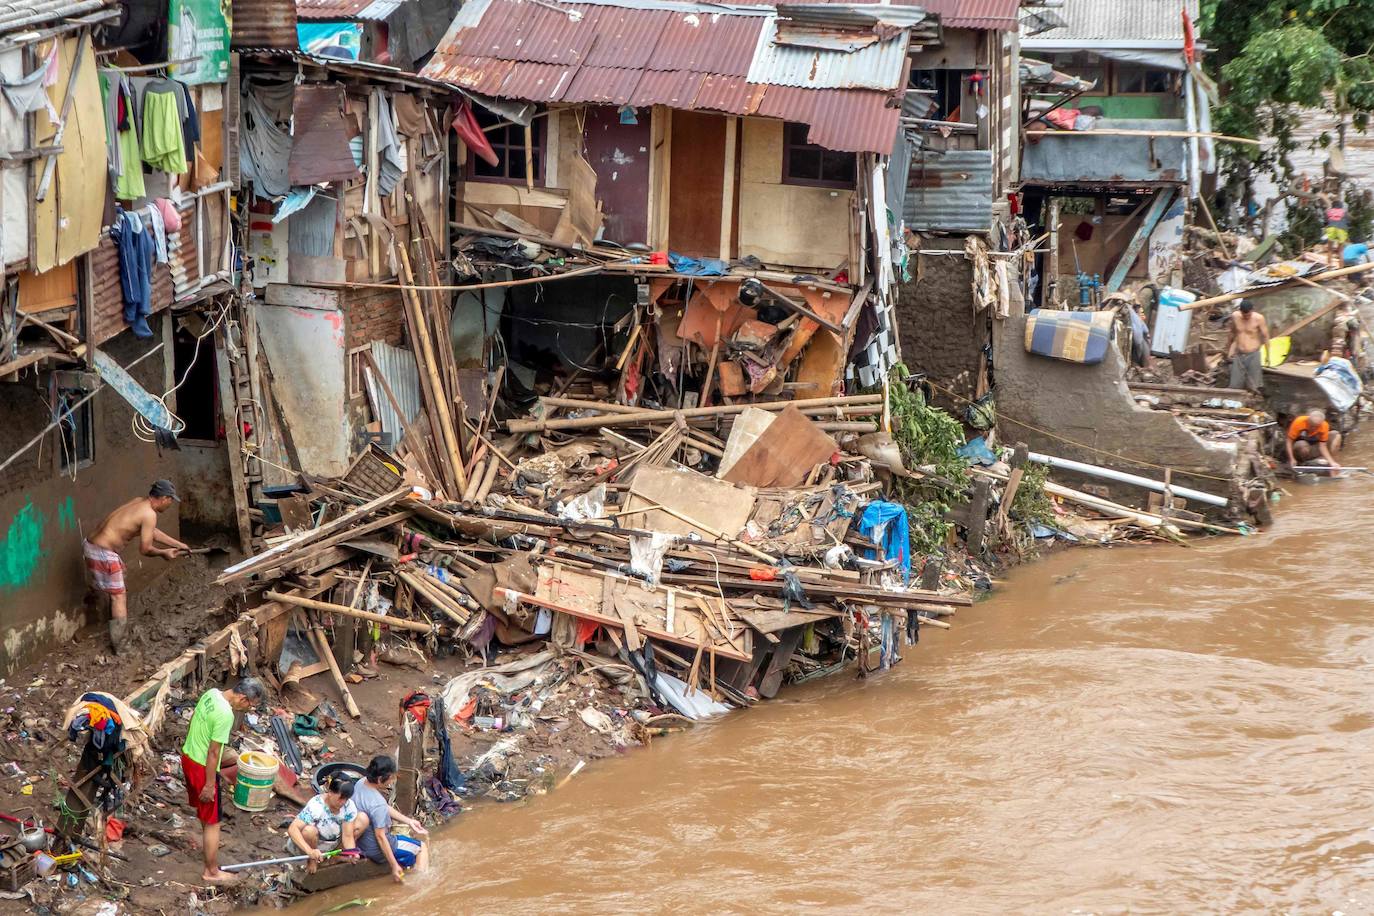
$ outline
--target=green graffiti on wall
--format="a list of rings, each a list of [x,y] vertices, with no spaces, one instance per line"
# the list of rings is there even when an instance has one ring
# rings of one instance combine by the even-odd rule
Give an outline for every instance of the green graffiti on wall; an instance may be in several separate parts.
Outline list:
[[[27,585],[33,576],[43,555],[42,542],[44,524],[43,515],[28,502],[13,518],[4,539],[0,544],[0,590],[21,588]]]
[[[69,496],[58,506],[58,518],[59,526],[63,532],[75,529],[77,526],[73,497]]]

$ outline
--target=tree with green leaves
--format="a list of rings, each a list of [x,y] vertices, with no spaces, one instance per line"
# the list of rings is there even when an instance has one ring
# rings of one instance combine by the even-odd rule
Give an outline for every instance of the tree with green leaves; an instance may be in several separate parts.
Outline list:
[[[1210,50],[1204,64],[1220,85],[1224,99],[1215,116],[1216,129],[1226,134],[1274,138],[1272,149],[1223,144],[1226,168],[1234,186],[1252,171],[1266,171],[1279,178],[1287,175],[1286,156],[1296,148],[1293,136],[1304,108],[1330,111],[1359,131],[1366,129],[1374,104],[1374,0],[1203,0],[1199,31]],[[1319,141],[1325,146],[1336,139],[1325,135]]]

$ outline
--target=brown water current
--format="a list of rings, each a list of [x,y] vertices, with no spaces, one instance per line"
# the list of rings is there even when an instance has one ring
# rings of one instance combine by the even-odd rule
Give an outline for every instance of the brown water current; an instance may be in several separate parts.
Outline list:
[[[795,912],[799,910],[966,913],[1259,912],[1374,914],[1374,775],[1374,478],[1290,488],[1273,529],[1256,536],[1171,546],[1071,550],[1016,570],[990,600],[958,613],[951,631],[929,630],[894,671],[861,682],[847,675],[785,690],[781,699],[585,769],[562,790],[515,806],[482,805],[443,830],[434,848],[436,867],[400,887],[384,882],[346,888],[301,907],[312,912],[358,895],[378,898],[369,913]]]

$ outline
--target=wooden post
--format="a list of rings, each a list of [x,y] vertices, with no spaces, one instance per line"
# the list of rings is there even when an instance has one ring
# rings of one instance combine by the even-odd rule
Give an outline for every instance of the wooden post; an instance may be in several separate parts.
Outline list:
[[[329,668],[350,716],[356,719],[361,717],[361,712],[350,691],[331,648],[324,635],[323,630],[315,619],[306,616],[307,626],[315,648],[320,658],[328,664]],[[303,617],[306,612],[301,611]]]
[[[399,743],[397,764],[398,770],[394,802],[397,809],[409,816],[413,816],[418,806],[420,774],[424,767],[423,745],[426,723],[412,724],[408,735],[405,720],[410,714],[402,707],[398,724],[398,739]]]
[[[1015,446],[1010,465],[1011,470],[1005,490],[998,510],[995,530],[1002,533],[1006,528],[1010,511],[1020,485],[1024,472],[1024,467],[1028,459],[1028,445],[1023,442],[1018,442]]]
[[[421,362],[421,378],[427,380],[432,400],[433,419],[440,428],[434,432],[442,444],[451,482],[450,493],[459,497],[466,486],[466,475],[457,440],[457,430],[450,411],[445,389],[439,375],[433,343],[414,286],[414,277],[408,253],[404,246],[398,244],[396,248],[402,267],[402,282],[407,285],[401,294],[411,321],[411,328],[417,348],[416,356]]]
[[[984,552],[988,507],[991,497],[991,482],[985,478],[979,478],[973,484],[973,494],[969,510],[967,545],[969,554],[979,558]]]

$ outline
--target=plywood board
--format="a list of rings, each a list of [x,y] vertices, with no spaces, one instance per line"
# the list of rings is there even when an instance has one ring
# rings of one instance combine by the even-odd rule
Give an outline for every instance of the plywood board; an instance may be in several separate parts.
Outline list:
[[[338,311],[286,307],[260,304],[255,308],[262,346],[266,353],[272,379],[271,390],[295,445],[301,472],[323,477],[341,476],[348,470],[351,435],[346,411],[347,397],[343,315]]]
[[[755,496],[753,488],[736,486],[687,469],[641,467],[635,473],[628,496],[627,510],[646,509],[646,511],[622,516],[624,523],[634,528],[655,530],[682,535],[695,533],[708,540],[716,540],[718,531],[734,538],[743,529],[753,511]],[[662,510],[647,508],[656,505],[667,506],[714,530],[704,530],[686,523]]]
[[[838,448],[834,440],[822,431],[795,407],[788,407],[768,428],[723,477],[728,481],[760,487],[792,487],[800,485],[815,466],[829,460]]]

